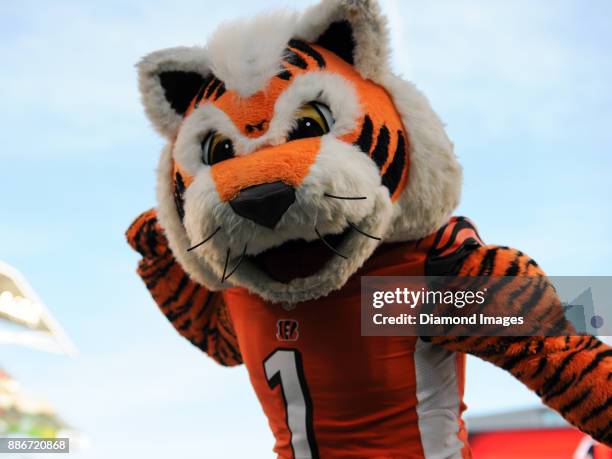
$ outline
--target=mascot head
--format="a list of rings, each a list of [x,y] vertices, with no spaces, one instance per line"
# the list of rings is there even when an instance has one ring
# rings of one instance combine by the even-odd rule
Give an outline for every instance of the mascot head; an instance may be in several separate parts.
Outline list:
[[[382,242],[415,240],[433,232],[445,223],[458,203],[462,174],[444,129],[425,97],[411,84],[394,75],[389,68],[389,41],[386,22],[374,0],[325,0],[299,15],[279,12],[221,26],[211,36],[205,47],[183,47],[161,50],[144,57],[138,66],[140,90],[147,114],[158,131],[169,141],[161,156],[158,172],[158,216],[174,255],[191,277],[213,291],[239,285],[272,302],[292,303],[317,298],[343,286]]]

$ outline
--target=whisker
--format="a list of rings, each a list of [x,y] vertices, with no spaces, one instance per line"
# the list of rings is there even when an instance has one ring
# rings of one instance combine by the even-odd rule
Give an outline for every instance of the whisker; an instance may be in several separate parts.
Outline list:
[[[221,228],[221,225],[214,230],[212,234],[211,234],[202,241],[199,243],[187,249],[188,252],[193,250],[207,242],[214,237]]]
[[[347,221],[347,222],[351,228],[355,230],[359,233],[363,235],[372,239],[380,241],[382,239],[379,237],[377,237],[369,234],[365,232],[356,226],[356,225],[349,221]]]
[[[221,280],[221,284],[222,283],[224,282],[228,266],[229,259],[230,255],[230,248],[228,247],[227,249],[226,256],[223,273]]]
[[[363,200],[368,198],[364,196],[350,197],[333,195],[328,193],[324,193],[324,196],[331,198],[345,200]]]
[[[230,278],[236,271],[240,265],[243,261],[244,260],[247,248],[247,244],[245,244],[243,251],[238,261],[230,273],[222,279],[222,283],[226,280]]]
[[[327,242],[323,237],[315,226],[315,228],[314,229],[317,235],[324,244],[327,247],[333,252],[337,255],[345,259],[349,258],[343,254],[336,249]]]

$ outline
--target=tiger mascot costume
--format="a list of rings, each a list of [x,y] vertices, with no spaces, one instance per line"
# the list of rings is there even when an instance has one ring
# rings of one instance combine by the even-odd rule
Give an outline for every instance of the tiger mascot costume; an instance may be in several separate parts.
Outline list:
[[[605,444],[612,445],[612,350],[593,336],[533,337],[362,337],[360,331],[360,276],[423,275],[536,276],[543,280],[523,297],[526,304],[555,306],[556,297],[539,266],[524,253],[507,247],[484,245],[470,220],[450,216],[459,202],[462,171],[441,123],[424,96],[412,85],[390,72],[388,27],[375,0],[325,0],[300,14],[274,13],[217,28],[205,47],[180,47],[158,51],[144,57],[138,66],[140,91],[146,112],[155,128],[168,140],[158,167],[158,207],[139,216],[126,233],[130,245],[142,255],[138,271],[159,307],[179,333],[222,365],[245,365],[275,437],[274,450],[278,458],[465,458],[471,456],[462,419],[465,353],[476,355],[512,373],[571,423]]]

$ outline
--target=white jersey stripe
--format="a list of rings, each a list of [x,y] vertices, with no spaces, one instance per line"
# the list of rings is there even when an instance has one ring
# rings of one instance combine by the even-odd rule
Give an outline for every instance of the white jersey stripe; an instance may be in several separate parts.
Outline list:
[[[461,459],[463,444],[458,437],[459,427],[459,415],[460,403],[458,389],[456,353],[428,343],[419,338],[416,343],[414,357],[417,391],[417,405],[418,425],[421,436],[421,441],[426,459]]]

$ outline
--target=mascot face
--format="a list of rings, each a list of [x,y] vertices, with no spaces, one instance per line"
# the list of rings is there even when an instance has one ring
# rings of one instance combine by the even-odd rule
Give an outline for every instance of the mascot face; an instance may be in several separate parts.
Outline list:
[[[153,53],[140,63],[140,85],[145,106],[155,126],[170,140],[161,157],[158,181],[159,217],[175,256],[191,276],[213,290],[234,286],[242,286],[271,301],[293,303],[319,297],[341,287],[383,241],[416,239],[433,231],[443,223],[457,203],[461,173],[440,123],[421,94],[413,86],[393,76],[387,68],[385,25],[376,5],[368,1],[326,1],[301,15],[271,15],[240,23],[225,25],[213,34],[206,48],[176,48]]]

